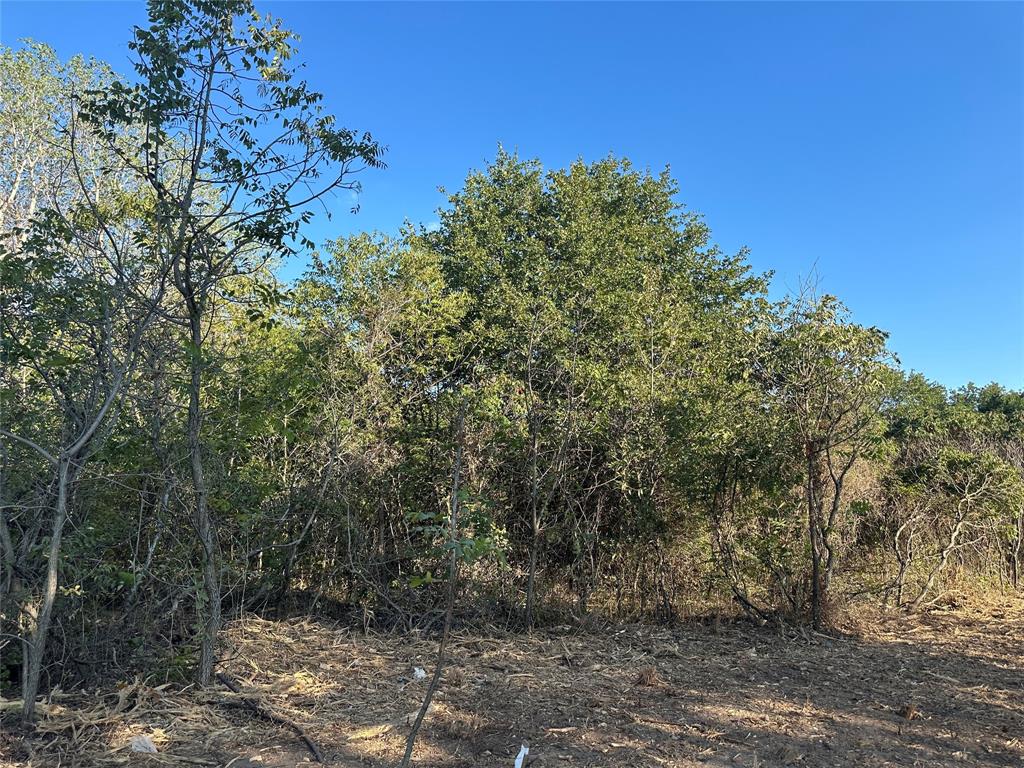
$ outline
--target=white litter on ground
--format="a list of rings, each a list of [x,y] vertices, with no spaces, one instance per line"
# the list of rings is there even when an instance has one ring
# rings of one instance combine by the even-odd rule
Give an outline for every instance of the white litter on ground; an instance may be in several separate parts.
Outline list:
[[[516,759],[514,764],[514,768],[524,768],[524,763],[525,759],[529,752],[529,748],[526,744],[522,744],[518,755]]]
[[[157,753],[157,748],[148,735],[137,735],[131,738],[130,743],[131,750],[134,752],[145,753]]]

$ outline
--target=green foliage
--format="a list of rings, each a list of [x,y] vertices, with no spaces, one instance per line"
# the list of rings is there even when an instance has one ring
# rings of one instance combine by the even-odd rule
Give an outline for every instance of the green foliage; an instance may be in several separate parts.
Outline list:
[[[98,63],[61,62],[43,45],[0,55],[0,430],[0,529],[4,555],[1,632],[18,635],[39,595],[48,536],[37,511],[54,507],[55,477],[44,456],[62,451],[116,389],[109,412],[76,460],[56,601],[63,625],[84,628],[51,657],[86,657],[99,669],[116,658],[142,659],[152,638],[173,638],[158,654],[183,677],[219,583],[231,612],[342,604],[360,609],[366,623],[429,624],[452,553],[462,567],[464,595],[508,618],[572,597],[575,608],[670,616],[733,601],[755,617],[803,620],[852,594],[881,594],[903,606],[921,604],[955,569],[1018,581],[1024,546],[1024,395],[993,385],[951,391],[899,369],[883,331],[858,325],[836,297],[797,296],[773,305],[766,299],[769,276],[752,273],[746,252],[722,253],[703,218],[681,205],[675,180],[612,157],[553,170],[503,151],[448,197],[435,230],[407,226],[395,237],[365,233],[328,242],[319,253],[300,235],[314,200],[346,186],[357,167],[381,168],[382,148],[368,135],[338,127],[297,73],[295,37],[244,0],[152,0],[150,26],[134,31],[135,78],[120,78]],[[299,251],[309,258],[302,278],[283,286],[274,275],[279,260]],[[461,450],[457,530],[448,530],[456,446]],[[214,534],[195,540],[204,508]],[[82,174],[71,183],[62,171],[73,158]]]

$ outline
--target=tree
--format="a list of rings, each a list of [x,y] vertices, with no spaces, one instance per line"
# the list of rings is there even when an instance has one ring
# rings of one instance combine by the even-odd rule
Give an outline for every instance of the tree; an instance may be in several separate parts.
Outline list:
[[[463,368],[502,396],[507,426],[491,489],[511,489],[500,500],[512,514],[509,526],[526,552],[524,622],[534,624],[538,575],[545,555],[572,568],[585,557],[596,567],[598,532],[616,525],[622,537],[636,532],[644,548],[659,547],[664,526],[658,519],[684,473],[673,470],[684,465],[689,444],[705,428],[707,391],[739,369],[722,363],[730,344],[746,325],[763,280],[749,275],[743,254],[728,258],[710,245],[708,227],[673,200],[677,190],[668,172],[655,176],[614,158],[545,173],[539,163],[502,153],[484,172],[471,174],[463,190],[452,196],[438,231],[424,238],[439,253],[449,284],[469,298],[463,327],[469,356]],[[595,578],[576,573],[581,586]],[[554,525],[550,550],[545,534]]]
[[[987,451],[970,451],[944,446],[931,459],[925,469],[933,504],[948,507],[940,524],[945,530],[927,576],[917,595],[908,606],[910,610],[917,610],[931,591],[939,575],[946,567],[952,554],[964,544],[963,538],[972,528],[976,531],[992,520],[1014,495],[1019,479],[1008,465]]]
[[[336,127],[334,118],[322,112],[320,95],[295,78],[293,36],[275,19],[259,17],[250,0],[150,0],[148,28],[136,28],[130,47],[136,54],[137,83],[115,80],[109,87],[92,93],[84,108],[95,130],[110,141],[130,125],[143,137],[139,147],[117,152],[139,183],[150,186],[155,202],[153,233],[159,251],[168,254],[180,305],[168,312],[184,326],[189,363],[187,440],[194,496],[194,522],[202,548],[203,578],[201,653],[196,679],[207,684],[215,662],[215,646],[221,620],[219,548],[204,469],[203,406],[205,324],[214,303],[227,299],[220,290],[227,279],[256,271],[269,259],[291,254],[294,242],[307,245],[298,228],[312,216],[311,205],[338,189],[355,187],[350,175],[361,168],[382,168],[382,148],[371,136]]]
[[[968,552],[979,558],[978,571],[983,573],[990,554],[996,554],[1001,579],[1004,567],[1008,568],[1010,581],[1014,586],[1020,537],[1020,513],[1024,489],[1018,460],[1020,397],[995,386],[980,388],[970,386],[952,393],[915,375],[905,379],[887,416],[889,437],[895,453],[887,478],[894,553],[899,564],[895,582],[896,604],[911,610],[919,609],[933,592],[955,556],[962,561]],[[908,584],[917,592],[908,602],[903,599]]]
[[[845,307],[830,295],[815,300],[805,295],[786,305],[781,325],[772,341],[767,366],[767,387],[787,415],[792,438],[805,466],[804,496],[810,565],[811,617],[815,629],[822,627],[823,611],[838,555],[838,528],[842,522],[844,484],[853,466],[881,437],[879,415],[885,400],[889,356],[885,348],[886,334],[876,328],[866,328],[850,322]]]
[[[25,47],[15,50],[0,46],[0,230],[8,240],[6,244],[12,251],[25,236],[37,212],[58,207],[67,209],[76,201],[82,201],[82,185],[76,182],[75,160],[72,156],[72,138],[80,172],[97,174],[103,164],[96,158],[97,150],[87,135],[72,133],[77,99],[88,90],[104,87],[112,77],[110,70],[100,63],[77,56],[63,64],[51,48],[43,44],[26,41]],[[107,186],[109,191],[117,186],[116,174]]]
[[[167,284],[168,263],[150,249],[143,233],[151,209],[145,196],[122,175],[113,149],[131,142],[126,134],[113,135],[110,147],[97,144],[95,135],[82,127],[78,100],[82,87],[105,83],[110,72],[77,60],[60,67],[49,48],[36,46],[18,53],[2,52],[3,98],[8,111],[0,144],[12,162],[4,191],[3,218],[8,227],[0,244],[0,328],[3,340],[3,420],[0,435],[12,448],[29,449],[42,461],[41,473],[52,472],[50,483],[29,483],[27,488],[41,490],[50,513],[45,573],[39,595],[18,595],[17,603],[24,627],[23,720],[32,721],[61,569],[63,532],[78,479],[86,460],[102,441],[137,358],[144,335],[154,319]],[[4,595],[14,586],[14,574],[30,574],[29,558],[44,528],[42,515],[18,516],[16,552],[5,508],[0,515],[5,564]],[[38,417],[31,420],[14,415],[22,408]],[[16,507],[0,496],[0,507]],[[0,480],[0,488],[6,492],[11,485]]]

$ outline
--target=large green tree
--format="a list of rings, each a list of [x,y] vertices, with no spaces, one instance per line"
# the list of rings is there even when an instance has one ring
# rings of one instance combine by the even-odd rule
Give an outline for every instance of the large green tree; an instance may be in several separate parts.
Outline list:
[[[250,0],[149,0],[149,27],[136,28],[130,47],[135,53],[136,81],[116,81],[93,95],[85,108],[94,130],[111,141],[129,126],[143,137],[139,147],[118,154],[140,183],[148,185],[155,200],[152,230],[154,247],[171,258],[173,283],[181,302],[168,311],[184,325],[189,364],[187,439],[194,497],[194,519],[203,554],[202,609],[205,616],[197,678],[204,685],[211,676],[221,615],[219,547],[204,465],[202,390],[204,386],[206,322],[226,280],[256,271],[270,258],[291,253],[302,223],[312,216],[311,205],[339,188],[354,186],[349,174],[361,167],[380,167],[382,148],[370,136],[339,127],[319,104],[323,97],[297,78],[292,60],[295,37],[277,20],[257,14]]]
[[[740,367],[726,364],[728,348],[744,333],[762,281],[749,275],[743,256],[727,257],[710,244],[707,226],[675,201],[676,187],[667,172],[656,177],[613,158],[590,164],[580,161],[563,171],[545,173],[539,164],[502,153],[484,172],[472,174],[441,215],[441,229],[425,238],[440,255],[449,283],[468,297],[465,326],[466,367],[503,393],[509,427],[494,488],[504,488],[511,515],[509,526],[526,550],[525,622],[534,623],[538,566],[546,551],[545,531],[555,523],[559,547],[551,555],[557,562],[593,556],[599,530],[618,524],[620,534],[655,538],[643,544],[657,545],[689,442],[706,429],[708,405]]]

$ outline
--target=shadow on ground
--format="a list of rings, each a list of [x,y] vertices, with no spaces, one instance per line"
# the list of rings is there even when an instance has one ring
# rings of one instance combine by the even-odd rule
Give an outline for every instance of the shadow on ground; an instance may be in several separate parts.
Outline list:
[[[415,766],[510,768],[522,742],[528,744],[535,768],[558,766],[1015,766],[1024,766],[1024,608],[1019,601],[981,608],[855,623],[833,637],[732,624],[717,631],[701,625],[672,628],[629,626],[583,635],[567,627],[526,634],[456,635],[442,686],[420,734]],[[307,620],[271,622],[251,618],[230,627],[226,668],[259,702],[299,723],[333,766],[395,766],[427,682],[413,678],[414,667],[433,669],[435,643],[419,636],[369,635]],[[238,768],[291,768],[313,759],[291,730],[258,718],[227,691],[174,691],[137,683],[131,696],[122,694],[128,686],[86,699],[68,697],[55,707],[31,743],[32,755],[8,764],[36,768],[60,753],[63,766],[204,765]],[[138,733],[151,734],[161,750],[157,758],[130,753],[125,740]]]

